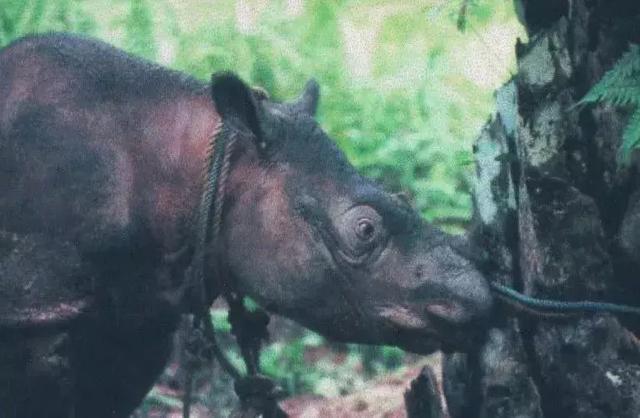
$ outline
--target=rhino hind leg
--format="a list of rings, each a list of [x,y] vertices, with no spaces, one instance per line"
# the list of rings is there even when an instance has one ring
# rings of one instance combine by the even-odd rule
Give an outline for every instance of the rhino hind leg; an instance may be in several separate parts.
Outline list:
[[[118,321],[111,310],[103,309],[95,300],[96,267],[83,262],[74,245],[39,234],[18,234],[0,230],[0,418],[125,417],[138,405],[161,372],[170,354],[172,332],[175,326],[173,318],[168,316],[156,321],[135,321],[136,317],[126,313]]]
[[[18,234],[0,230],[0,342],[0,416],[11,418],[34,417],[64,417],[73,416],[73,396],[75,381],[73,368],[70,329],[69,325],[82,314],[72,307],[86,301],[87,293],[80,256],[73,245],[51,239],[39,234]]]
[[[140,403],[162,371],[169,357],[171,348],[171,334],[157,330],[140,330],[136,334],[105,337],[97,328],[92,333],[81,328],[68,332],[54,329],[35,333],[21,330],[8,334],[3,332],[1,338],[3,342],[0,346],[0,418],[67,418],[85,417],[104,418],[128,417]]]
[[[14,332],[3,335],[0,347],[0,416],[10,418],[74,417],[74,378],[70,360],[70,341],[68,333],[50,329],[48,332],[38,332],[35,336],[28,332]]]

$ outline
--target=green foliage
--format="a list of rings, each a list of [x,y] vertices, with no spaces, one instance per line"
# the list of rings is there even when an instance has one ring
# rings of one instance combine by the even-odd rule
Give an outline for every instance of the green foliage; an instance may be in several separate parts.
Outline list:
[[[460,0],[427,9],[413,2],[399,1],[391,8],[382,1],[362,2],[306,0],[302,12],[294,16],[286,15],[284,1],[274,1],[260,11],[259,24],[244,30],[238,24],[236,3],[228,0],[216,3],[215,7],[189,0],[180,5],[169,0],[120,0],[115,2],[58,0],[5,0],[0,11],[0,45],[25,33],[53,30],[65,30],[94,34],[130,51],[206,79],[215,71],[232,69],[251,82],[264,87],[276,98],[294,98],[309,76],[317,78],[323,88],[319,118],[322,125],[363,173],[376,179],[392,191],[405,191],[426,218],[454,230],[464,226],[470,215],[471,142],[492,109],[491,89],[479,86],[463,77],[452,60],[462,58],[460,50],[469,39],[457,33],[455,24],[464,3],[464,27],[475,30],[488,25],[511,25],[504,4],[498,0]],[[359,40],[345,34],[352,29],[356,37],[366,33],[373,26],[372,60],[362,75],[352,73],[351,67],[359,65],[358,56],[348,58],[354,49],[362,48]],[[189,12],[181,16],[181,7]],[[504,62],[495,66],[505,69]]]
[[[306,329],[302,335],[285,341],[276,341],[266,345],[261,352],[260,365],[263,373],[271,378],[290,394],[313,393],[328,395],[350,391],[363,384],[365,379],[400,369],[405,355],[403,351],[394,347],[361,346],[353,344],[345,346],[340,350],[334,351],[326,348],[327,344],[323,337]],[[223,309],[211,310],[211,320],[221,340],[230,340],[231,332],[227,311]],[[246,369],[238,349],[232,344],[227,346],[225,352],[231,363],[241,371]],[[365,370],[365,375],[357,377],[360,369]],[[153,401],[158,401],[156,395]]]
[[[623,161],[628,161],[632,151],[640,146],[640,108],[636,107],[635,111],[632,114],[623,133],[623,141],[620,150],[620,154]]]
[[[210,311],[211,316],[211,320],[214,328],[217,332],[226,333],[231,333],[231,326],[228,320],[228,314],[227,310],[223,309],[215,309]]]
[[[456,23],[458,30],[463,31],[467,29],[469,19],[475,19],[480,22],[486,23],[493,15],[494,7],[490,2],[479,0],[461,0]]]
[[[16,1],[4,0],[0,6],[0,47],[18,37],[26,34],[49,31],[78,31],[83,33],[92,34],[96,26],[94,18],[84,11],[83,4],[69,0],[22,0]]]
[[[259,305],[252,298],[244,296],[243,301],[243,305],[246,310],[250,312],[254,312],[260,309]]]
[[[617,106],[627,106],[633,109],[631,115],[623,133],[622,142],[619,151],[619,156],[623,163],[628,163],[632,151],[640,146],[640,45],[631,44],[629,49],[618,61],[587,94],[579,103],[607,103]]]
[[[153,60],[156,55],[156,43],[153,31],[153,17],[152,12],[146,0],[129,0],[129,12],[124,22],[125,34],[125,45],[126,49],[137,55]]]
[[[261,366],[265,374],[273,379],[290,394],[313,393],[326,396],[332,396],[351,391],[363,385],[366,379],[397,370],[401,367],[405,353],[401,350],[393,347],[362,346],[351,344],[346,346],[341,350],[332,351],[326,348],[327,342],[319,335],[307,330],[301,337],[285,342],[277,342],[265,347],[261,355]]]
[[[151,409],[157,406],[166,406],[172,408],[181,408],[182,404],[180,400],[160,393],[154,389],[148,394],[142,407],[140,411],[143,416],[150,412]]]
[[[294,394],[308,392],[313,390],[314,384],[319,378],[319,370],[316,368],[309,368],[304,357],[308,345],[314,345],[323,340],[316,341],[315,339],[309,344],[309,339],[303,337],[285,343],[277,342],[268,346],[262,351],[260,361],[263,372],[268,376],[275,380],[287,393]]]

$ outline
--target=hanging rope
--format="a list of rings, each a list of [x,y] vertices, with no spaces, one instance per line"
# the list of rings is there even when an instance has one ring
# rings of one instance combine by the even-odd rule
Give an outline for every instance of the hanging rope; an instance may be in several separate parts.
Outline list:
[[[640,307],[605,302],[591,301],[577,301],[573,302],[533,297],[520,293],[512,288],[498,283],[492,282],[490,286],[493,292],[497,294],[502,300],[521,306],[535,315],[548,316],[574,314],[589,312],[606,312],[637,315],[640,315]]]
[[[188,357],[183,396],[183,418],[189,418],[192,399],[194,372],[197,363],[194,359],[203,357],[201,351],[202,340],[206,342],[207,349],[234,381],[234,388],[240,400],[244,416],[251,414],[268,418],[286,417],[285,413],[278,407],[277,400],[281,394],[279,390],[271,380],[260,374],[259,359],[259,352],[262,342],[268,338],[267,327],[269,320],[267,313],[261,310],[250,312],[245,308],[242,296],[233,292],[222,271],[215,271],[215,281],[206,282],[205,271],[208,254],[215,250],[220,232],[227,182],[231,167],[231,158],[236,139],[237,132],[223,125],[217,126],[210,142],[203,177],[203,190],[195,224],[195,233],[194,255],[188,273],[188,290],[187,297],[193,314],[187,348],[191,353]],[[243,375],[229,360],[219,346],[210,316],[209,307],[221,293],[229,304],[229,319],[247,370],[247,375]]]

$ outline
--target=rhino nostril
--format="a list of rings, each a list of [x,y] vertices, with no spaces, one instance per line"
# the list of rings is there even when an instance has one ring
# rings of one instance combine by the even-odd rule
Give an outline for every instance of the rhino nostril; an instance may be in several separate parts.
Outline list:
[[[470,316],[464,308],[458,304],[452,303],[434,303],[427,306],[425,309],[429,315],[435,317],[439,320],[454,325],[461,325],[470,321]]]

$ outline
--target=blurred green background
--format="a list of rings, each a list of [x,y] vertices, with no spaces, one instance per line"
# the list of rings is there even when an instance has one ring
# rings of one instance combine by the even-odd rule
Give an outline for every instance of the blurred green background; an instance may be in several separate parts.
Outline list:
[[[472,172],[471,143],[493,108],[492,93],[511,73],[514,61],[513,45],[521,30],[513,14],[512,2],[507,0],[340,1],[298,0],[251,0],[229,1],[181,0],[0,0],[0,46],[26,33],[63,30],[90,34],[136,54],[205,79],[218,70],[233,70],[253,84],[262,86],[276,98],[289,99],[297,95],[308,77],[316,77],[322,89],[319,121],[362,172],[377,179],[392,190],[406,192],[426,218],[455,231],[464,226],[470,215],[471,203],[469,192]],[[465,31],[458,29],[463,3]]]
[[[320,123],[362,172],[378,180],[391,190],[405,192],[424,216],[451,231],[462,231],[470,218],[473,171],[472,142],[493,110],[493,91],[514,73],[514,40],[525,35],[514,15],[512,0],[388,0],[384,1],[254,0],[229,1],[183,0],[0,0],[0,47],[29,32],[70,31],[92,35],[138,55],[207,80],[217,70],[233,70],[252,84],[262,86],[274,97],[287,100],[297,95],[308,78],[315,77],[321,85]],[[314,392],[332,396],[356,388],[371,377],[397,368],[408,361],[401,351],[387,347],[330,346],[324,355],[309,362],[307,353],[327,344],[319,335],[299,330],[289,324],[275,331],[275,343],[266,348],[262,361],[265,370],[293,393]],[[146,405],[177,401],[155,391]],[[217,328],[224,333],[227,327],[222,310],[213,315]],[[338,352],[344,354],[339,367],[333,359]]]

